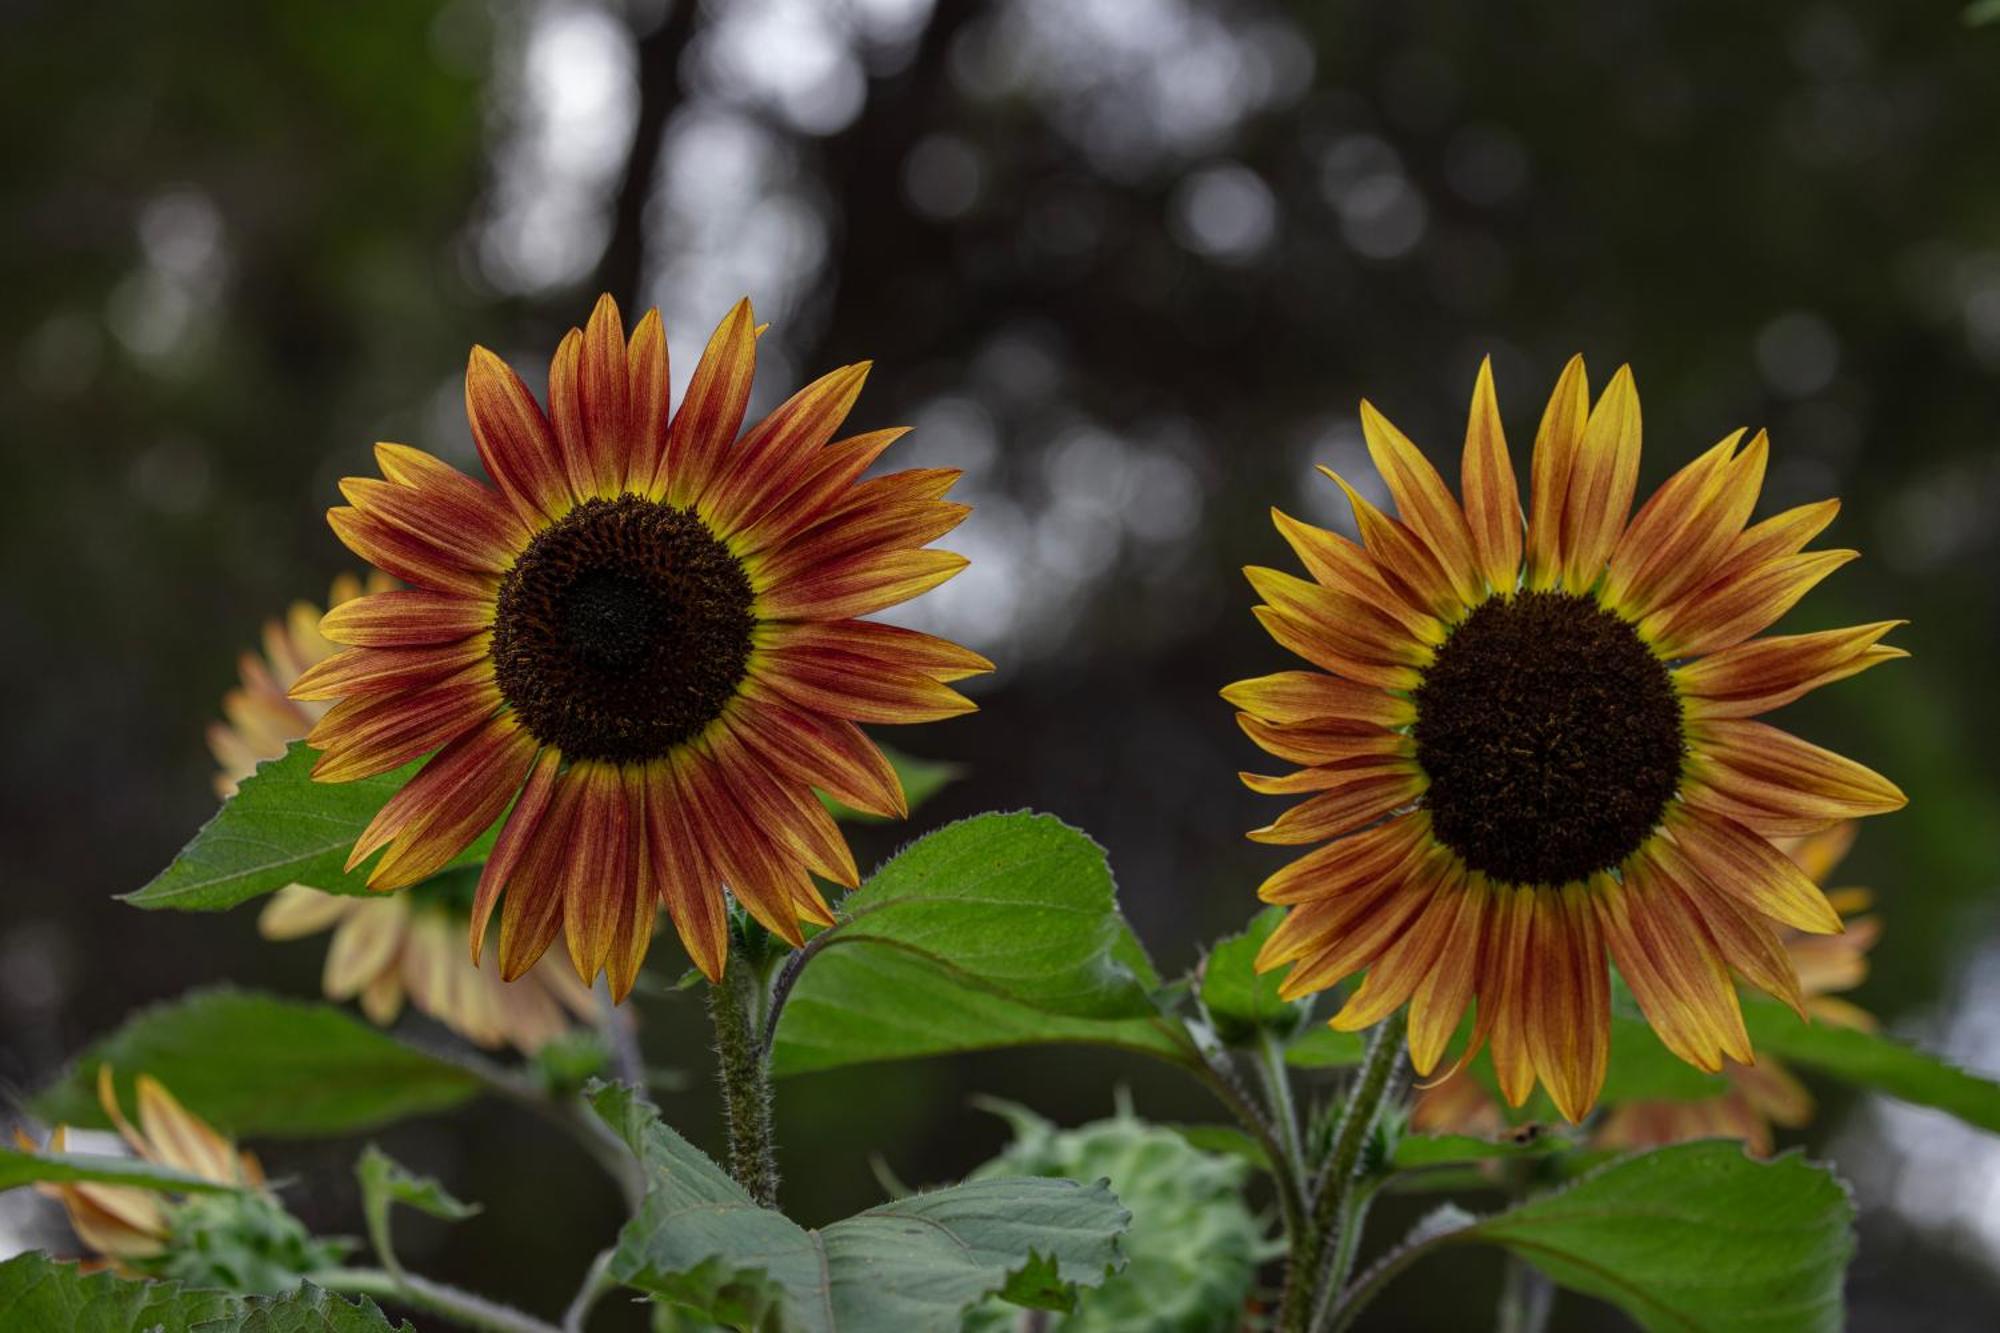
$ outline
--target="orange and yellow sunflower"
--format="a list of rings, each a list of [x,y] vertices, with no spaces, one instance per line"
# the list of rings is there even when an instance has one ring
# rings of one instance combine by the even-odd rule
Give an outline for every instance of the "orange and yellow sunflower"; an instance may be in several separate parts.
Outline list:
[[[1490,1042],[1501,1091],[1518,1106],[1539,1078],[1571,1121],[1588,1111],[1602,1082],[1609,1041],[1608,953],[1667,1047],[1704,1070],[1752,1059],[1729,971],[1798,1006],[1800,986],[1774,927],[1836,933],[1839,914],[1773,840],[1902,806],[1902,792],[1871,770],[1751,718],[1904,652],[1879,642],[1898,621],[1796,636],[1757,637],[1854,551],[1805,551],[1838,510],[1830,499],[1747,525],[1767,466],[1767,437],[1736,431],[1680,470],[1633,514],[1642,428],[1631,371],[1621,367],[1593,408],[1580,357],[1562,372],[1536,434],[1525,515],[1487,366],[1477,375],[1463,455],[1461,505],[1417,447],[1364,401],[1363,436],[1398,510],[1390,517],[1329,471],[1351,503],[1361,543],[1273,512],[1311,580],[1260,567],[1245,571],[1264,602],[1255,612],[1275,640],[1316,667],[1239,682],[1223,691],[1253,741],[1301,769],[1280,777],[1243,775],[1254,791],[1307,798],[1251,837],[1279,845],[1325,844],[1270,876],[1260,896],[1291,908],[1260,954],[1262,968],[1291,967],[1282,988],[1292,998],[1368,973],[1330,1022],[1340,1030],[1368,1027],[1409,1004],[1409,1051],[1419,1074],[1435,1068],[1469,1004],[1478,1001],[1470,1051]]]
[[[857,724],[934,721],[973,708],[948,683],[992,669],[984,657],[938,638],[861,618],[942,584],[967,562],[927,544],[954,528],[969,510],[944,498],[959,473],[925,468],[861,479],[901,429],[833,438],[863,385],[867,364],[843,367],[805,387],[738,438],[750,393],[758,329],[745,300],[716,329],[677,409],[670,411],[666,344],[655,310],[628,337],[608,295],[554,354],[546,410],[499,357],[475,347],[465,381],[468,416],[491,486],[405,445],[378,445],[381,479],[349,478],[329,522],[353,551],[409,586],[335,607],[319,628],[346,649],[305,672],[290,690],[296,700],[338,700],[311,732],[321,781],[361,779],[436,752],[357,840],[350,865],[381,852],[368,881],[383,891],[417,883],[506,815],[476,892],[469,932],[475,959],[496,906],[502,976],[519,977],[562,931],[580,977],[606,972],[617,997],[632,988],[662,902],[698,968],[715,979],[727,960],[724,886],[766,929],[798,945],[802,923],[832,920],[813,875],[852,887],[859,879],[851,854],[814,788],[867,813],[899,817],[907,808],[894,771]]]

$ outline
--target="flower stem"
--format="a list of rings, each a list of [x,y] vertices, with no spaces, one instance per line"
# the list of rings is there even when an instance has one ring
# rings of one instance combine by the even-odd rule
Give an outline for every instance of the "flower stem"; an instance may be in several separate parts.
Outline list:
[[[715,1033],[719,1075],[728,1130],[729,1172],[761,1207],[776,1208],[778,1176],[772,1121],[772,1102],[768,1055],[760,1029],[761,974],[746,958],[731,958],[721,981],[710,986],[710,1012]]]
[[[345,1268],[309,1274],[309,1280],[329,1291],[387,1299],[452,1320],[462,1326],[488,1333],[562,1333],[558,1328],[535,1317],[469,1292],[405,1272],[393,1274],[383,1269]]]
[[[1304,1333],[1313,1326],[1316,1313],[1337,1289],[1343,1277],[1331,1272],[1333,1258],[1344,1253],[1351,1259],[1356,1244],[1343,1236],[1360,1220],[1350,1207],[1364,1146],[1403,1062],[1406,1021],[1400,1009],[1374,1028],[1319,1179],[1307,1222],[1293,1236],[1278,1326],[1285,1333]]]
[[[1554,1289],[1548,1278],[1523,1260],[1510,1253],[1505,1266],[1497,1322],[1498,1333],[1541,1333],[1546,1326],[1553,1302]]]

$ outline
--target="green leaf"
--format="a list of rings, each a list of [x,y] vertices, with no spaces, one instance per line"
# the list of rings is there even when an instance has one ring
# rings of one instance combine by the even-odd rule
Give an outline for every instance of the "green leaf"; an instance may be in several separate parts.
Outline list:
[[[606,1086],[592,1098],[601,1116],[624,1137],[646,1167],[650,1188],[640,1211],[622,1231],[609,1271],[615,1280],[733,1328],[783,1328],[807,1333],[891,1329],[904,1333],[950,1333],[960,1328],[963,1311],[991,1294],[1049,1304],[1066,1301],[1075,1285],[1094,1285],[1119,1263],[1117,1239],[1129,1218],[1106,1186],[1045,1179],[984,1181],[897,1199],[816,1231],[801,1227],[776,1212],[759,1207],[716,1166],[623,1086]]]
[[[816,938],[778,1025],[773,1068],[782,1075],[865,1062],[1043,1042],[1086,1042],[1120,1047],[1183,1061],[1190,1058],[1184,1029],[1153,1002],[1158,976],[1117,909],[1112,879],[1101,847],[1049,815],[987,814],[947,826],[903,850],[839,904],[836,924]]]
[[[345,783],[317,783],[309,775],[319,753],[302,742],[293,742],[282,759],[264,762],[156,878],[122,900],[139,907],[208,911],[222,910],[296,882],[338,894],[366,895],[366,866],[351,872],[342,869],[355,841],[384,804],[418,771],[418,762],[378,776]],[[484,863],[497,836],[498,823],[449,864],[458,867]]]
[[[1720,1074],[1709,1074],[1686,1062],[1665,1047],[1620,983],[1614,986],[1611,1019],[1610,1049],[1600,1103],[1608,1107],[1634,1101],[1675,1100],[1701,1100],[1727,1092],[1728,1081]]]
[[[2000,1083],[1973,1074],[1886,1035],[1821,1022],[1807,1023],[1777,1001],[1746,996],[1743,1010],[1753,1046],[1760,1052],[1776,1055],[1850,1083],[1884,1092],[1912,1103],[1942,1110],[1986,1131],[2000,1132]]]
[[[362,1194],[364,1213],[372,1215],[379,1210],[385,1217],[390,1204],[400,1204],[448,1222],[464,1220],[480,1212],[480,1205],[460,1202],[434,1178],[415,1175],[373,1144],[369,1143],[356,1163],[356,1174]]]
[[[230,1134],[297,1138],[351,1132],[457,1105],[482,1091],[482,1081],[465,1069],[397,1041],[335,1007],[226,988],[193,992],[177,1000],[141,1011],[79,1058],[71,1074],[34,1099],[34,1110],[46,1120],[99,1128],[108,1125],[94,1093],[97,1066],[109,1063],[123,1080],[142,1072],[159,1079],[192,1111]]]
[[[897,774],[902,786],[909,811],[914,811],[961,775],[964,770],[961,765],[910,756],[888,746],[877,746]],[[887,823],[882,817],[855,810],[823,794],[821,800],[837,817],[859,823]]]
[[[74,1266],[31,1251],[0,1263],[0,1329],[59,1333],[416,1333],[408,1322],[392,1324],[367,1297],[354,1304],[309,1283],[280,1297],[246,1297],[223,1291],[188,1287],[179,1283],[123,1279],[107,1271],[85,1274]]]
[[[1281,970],[1258,974],[1254,962],[1260,949],[1285,916],[1285,909],[1273,906],[1259,913],[1243,932],[1219,940],[1202,964],[1200,992],[1202,1002],[1219,1036],[1228,1045],[1242,1045],[1254,1042],[1259,1032],[1268,1031],[1285,1040],[1295,1034],[1309,1016],[1309,1005],[1280,999]]]
[[[1566,1288],[1612,1302],[1647,1329],[1739,1333],[1833,1333],[1843,1326],[1842,1278],[1854,1248],[1853,1203],[1845,1187],[1830,1172],[1791,1153],[1765,1163],[1752,1159],[1734,1142],[1711,1139],[1618,1159],[1566,1187],[1490,1217],[1448,1220],[1384,1262],[1386,1270],[1397,1270],[1416,1257],[1450,1245],[1478,1242],[1502,1245]]]
[[[96,1154],[32,1153],[0,1145],[0,1191],[36,1183],[94,1182],[176,1193],[238,1193],[242,1186],[213,1181],[140,1159]]]

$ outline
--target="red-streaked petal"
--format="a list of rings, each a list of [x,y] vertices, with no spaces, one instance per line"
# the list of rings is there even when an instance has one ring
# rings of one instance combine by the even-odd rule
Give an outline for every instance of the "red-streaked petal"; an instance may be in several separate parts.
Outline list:
[[[1572,473],[1590,412],[1588,381],[1583,359],[1576,355],[1565,366],[1553,390],[1538,427],[1532,453],[1530,499],[1525,574],[1527,588],[1544,590],[1557,584],[1563,561],[1563,519]]]
[[[1222,697],[1231,704],[1266,721],[1281,724],[1306,723],[1325,725],[1347,719],[1367,727],[1399,728],[1414,723],[1414,704],[1408,699],[1314,671],[1289,670],[1237,682],[1221,690]]]
[[[1432,615],[1411,605],[1405,597],[1391,589],[1384,579],[1374,558],[1364,549],[1339,534],[1300,522],[1274,508],[1270,511],[1275,525],[1316,581],[1326,587],[1367,604],[1372,610],[1401,624],[1413,638],[1434,647],[1444,642],[1446,626]]]
[[[1810,833],[1843,820],[1888,812],[1905,806],[1907,798],[1893,783],[1865,766],[1760,722],[1745,720],[1711,720],[1689,726],[1691,780],[1683,796],[1692,804],[1717,809],[1766,835]]]
[[[1327,844],[1290,863],[1267,878],[1257,892],[1264,902],[1286,904],[1345,895],[1389,879],[1401,877],[1411,861],[1429,840],[1431,828],[1427,813],[1419,810]]]
[[[1360,408],[1364,437],[1370,456],[1394,498],[1400,518],[1427,546],[1463,603],[1472,606],[1484,598],[1486,589],[1464,513],[1434,466],[1408,438],[1364,398]]]
[[[492,625],[496,608],[491,600],[446,592],[407,589],[378,592],[335,605],[319,621],[319,633],[333,643],[354,647],[401,648],[447,643],[481,633]]]
[[[926,549],[903,549],[853,560],[815,574],[802,575],[771,587],[759,597],[759,611],[767,619],[845,620],[871,614],[915,597],[954,577],[970,563],[965,557],[949,551]]]
[[[1907,656],[1903,649],[1877,644],[1884,635],[1907,621],[1885,621],[1851,628],[1754,640],[1683,664],[1673,674],[1691,720],[1752,716],[1778,708],[1819,687],[1858,673],[1881,662]]]
[[[712,983],[722,978],[727,958],[728,924],[721,884],[721,872],[711,864],[699,834],[689,821],[689,808],[681,793],[670,760],[646,765],[648,848],[659,894],[692,961]]]
[[[799,882],[808,880],[802,865],[776,847],[735,800],[711,760],[688,747],[674,756],[677,786],[688,822],[707,856],[737,899],[764,927],[796,947],[803,945],[796,900]]]
[[[317,781],[344,782],[388,771],[452,741],[485,720],[499,707],[500,697],[488,663],[481,663],[437,684],[404,694],[353,697],[330,708],[307,736],[308,744],[324,751],[312,771]]]
[[[540,525],[522,520],[502,495],[430,454],[404,445],[385,442],[375,444],[374,455],[385,480],[420,494],[427,506],[448,510],[450,522],[475,530],[481,541],[493,543],[514,554],[524,547]]]
[[[943,683],[993,671],[993,664],[984,657],[947,640],[895,625],[863,620],[846,620],[830,622],[805,622],[769,627],[764,633],[769,643],[802,653],[830,652],[869,660],[890,671],[917,671]]]
[[[1252,831],[1248,836],[1254,841],[1284,845],[1317,842],[1359,829],[1417,798],[1427,781],[1411,760],[1398,758],[1345,770],[1350,777],[1342,786],[1313,797],[1287,811],[1271,824]]]
[[[1784,924],[1809,933],[1832,934],[1842,930],[1841,920],[1819,889],[1793,862],[1766,840],[1731,819],[1681,805],[1671,812],[1665,826],[1688,864],[1712,886],[1735,897],[1740,902]]]
[[[758,764],[738,740],[727,731],[702,741],[720,779],[726,783],[738,807],[771,839],[812,871],[847,888],[856,888],[861,880],[853,856],[829,812],[808,790],[786,786]]]
[[[346,648],[306,669],[287,692],[292,699],[308,701],[338,699],[346,696],[416,689],[436,682],[475,663],[485,656],[490,649],[489,636],[482,634],[458,642],[403,648]]]
[[[1376,561],[1386,582],[1414,607],[1448,623],[1456,623],[1465,605],[1430,547],[1404,525],[1380,511],[1333,471],[1321,466],[1320,471],[1341,487],[1349,502],[1366,550]]]
[[[1362,758],[1414,754],[1414,740],[1402,733],[1378,727],[1359,727],[1344,723],[1331,729],[1306,725],[1283,726],[1267,723],[1247,713],[1237,713],[1238,724],[1259,747],[1280,758],[1305,766],[1343,765]]]
[[[738,302],[719,324],[700,359],[670,427],[663,471],[649,490],[677,506],[690,506],[703,495],[721,466],[725,453],[742,425],[755,368],[755,324],[748,298]]]
[[[1411,998],[1422,981],[1444,965],[1443,950],[1452,933],[1464,897],[1465,873],[1453,858],[1438,857],[1427,870],[1426,881],[1412,884],[1406,891],[1424,898],[1421,910],[1371,964],[1366,978],[1328,1022],[1331,1028],[1342,1031],[1358,1031],[1380,1021]]]
[[[651,779],[645,765],[624,765],[619,771],[623,789],[628,890],[619,896],[605,969],[613,1003],[622,1003],[634,987],[649,948],[660,905],[660,875],[652,855],[649,812]]]
[[[1800,552],[1837,517],[1840,507],[1839,500],[1829,499],[1795,507],[1752,526],[1736,537],[1718,567],[1718,578]]]
[[[1785,614],[1819,582],[1859,554],[1850,550],[1825,550],[1782,557],[1732,575],[1725,570],[1702,589],[1649,616],[1638,626],[1641,634],[1661,656],[1669,659],[1702,655],[1735,646],[1763,630]]]
[[[1740,459],[1734,452],[1745,431],[1738,429],[1678,471],[1647,500],[1626,528],[1612,555],[1602,596],[1603,603],[1634,621],[1687,591],[1710,573],[1744,525],[1760,489],[1768,452],[1768,438],[1760,431]]]
[[[909,432],[906,426],[862,434],[829,444],[808,462],[799,475],[796,486],[784,494],[768,496],[757,512],[751,513],[733,539],[732,547],[748,556],[779,543],[820,521],[843,496],[849,493],[863,473],[888,447]]]
[[[342,542],[363,559],[399,579],[425,589],[490,601],[499,583],[494,574],[469,567],[456,556],[428,540],[356,508],[338,507],[328,510],[328,522]]]
[[[617,304],[609,294],[601,294],[584,329],[577,373],[578,404],[585,433],[597,494],[609,497],[631,487],[627,479],[635,444],[625,331]]]
[[[494,577],[505,573],[524,544],[511,545],[504,539],[500,525],[481,522],[469,508],[459,505],[440,491],[425,491],[369,478],[345,478],[339,485],[343,495],[357,511],[437,550],[442,556],[456,566]]]
[[[1466,876],[1454,895],[1453,916],[1438,954],[1438,964],[1421,977],[1411,998],[1408,1037],[1412,1066],[1419,1077],[1427,1077],[1438,1064],[1474,993],[1492,892],[1483,876],[1474,874]]]
[[[909,812],[896,770],[854,723],[793,706],[765,690],[752,687],[741,705],[724,714],[731,731],[772,767],[792,780],[814,786],[847,806],[886,818],[902,818]]]
[[[383,845],[394,844],[369,877],[369,887],[386,891],[410,886],[438,871],[493,823],[519,789],[536,754],[537,744],[509,715],[501,714],[442,750],[383,806],[358,839],[346,863],[349,871]]]
[[[1590,415],[1578,448],[1564,502],[1562,584],[1570,591],[1580,593],[1590,590],[1602,576],[1630,513],[1637,482],[1641,448],[1641,411],[1630,367],[1620,366]]]
[[[1518,584],[1523,552],[1523,518],[1517,482],[1501,422],[1489,358],[1482,358],[1470,408],[1461,465],[1463,508],[1478,570],[1493,593],[1511,594]]]
[[[1682,905],[1704,924],[1723,961],[1754,985],[1790,1005],[1804,1017],[1803,999],[1794,967],[1782,942],[1761,913],[1743,905],[1740,899],[1710,884],[1672,842],[1655,838],[1627,865],[1636,863],[1658,890],[1677,893]]]
[[[564,937],[575,973],[584,984],[592,984],[608,961],[621,912],[636,888],[630,852],[630,823],[625,787],[617,765],[589,761],[573,766],[566,781],[579,787],[578,805],[560,872]]]
[[[1627,865],[1623,883],[1604,876],[1593,884],[1593,898],[1611,955],[1648,1021],[1667,1048],[1687,1062],[1709,1072],[1720,1072],[1725,1056],[1747,1063],[1752,1057],[1733,985],[1705,927],[1670,886],[1661,886],[1654,877],[1650,863],[1636,859]]]
[[[1571,883],[1558,890],[1539,890],[1528,978],[1530,1003],[1529,1046],[1537,1071],[1560,1112],[1572,1123],[1579,1123],[1595,1102],[1607,1068],[1609,1045],[1608,975],[1602,935],[1585,886]]]
[[[791,588],[817,586],[857,568],[873,568],[923,546],[955,529],[971,511],[970,506],[951,502],[916,500],[877,504],[854,501],[864,488],[857,487],[822,520],[747,560],[754,586],[770,590],[769,597],[792,596]]]
[[[518,979],[537,963],[563,927],[565,869],[576,839],[584,785],[580,774],[573,768],[558,778],[553,796],[507,884],[501,909],[499,952],[500,975],[506,982]]]
[[[538,402],[511,367],[484,347],[474,346],[468,365],[465,391],[468,420],[485,469],[522,519],[534,525],[555,520],[573,506],[574,500],[561,466],[553,431]]]
[[[749,430],[726,457],[718,475],[699,500],[699,511],[717,533],[727,540],[761,512],[766,505],[802,485],[813,461],[837,431],[860,392],[871,364],[864,362],[838,369],[807,385]]]
[[[974,704],[946,685],[917,670],[886,668],[868,658],[823,649],[803,650],[775,643],[752,654],[751,677],[797,705],[826,715],[863,723],[900,724],[933,721],[977,710]]]
[[[1342,650],[1343,645],[1332,640],[1319,623],[1289,615],[1270,606],[1253,606],[1253,614],[1271,637],[1282,647],[1316,666],[1362,684],[1386,691],[1413,692],[1421,682],[1421,672],[1416,666],[1391,664]]]
[[[631,447],[627,457],[623,484],[625,489],[659,498],[652,489],[666,453],[670,401],[669,356],[659,311],[649,308],[633,331],[625,355],[629,392]]]
[[[1311,627],[1313,633],[1343,658],[1422,667],[1434,658],[1430,646],[1409,636],[1401,626],[1381,615],[1367,603],[1330,588],[1261,566],[1246,566],[1243,573],[1267,604],[1287,617]]]
[[[475,966],[480,962],[489,920],[501,893],[524,860],[525,854],[549,809],[561,767],[561,755],[553,749],[545,749],[537,759],[481,873],[470,914],[469,944],[471,960]]]
[[[1375,961],[1408,927],[1430,902],[1432,887],[1439,872],[1434,862],[1419,867],[1410,881],[1376,897],[1357,918],[1346,921],[1340,928],[1327,930],[1325,947],[1294,965],[1281,982],[1280,994],[1288,1000],[1323,990]]]

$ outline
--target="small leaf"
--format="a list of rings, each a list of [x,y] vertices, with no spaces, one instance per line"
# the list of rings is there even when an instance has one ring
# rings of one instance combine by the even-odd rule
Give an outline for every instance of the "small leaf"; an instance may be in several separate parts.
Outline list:
[[[1128,1217],[1103,1183],[1087,1186],[1060,1180],[995,1180],[911,1195],[817,1230],[804,1229],[775,1211],[760,1208],[715,1165],[623,1086],[605,1086],[592,1096],[599,1114],[625,1139],[646,1168],[650,1190],[639,1212],[621,1233],[609,1271],[615,1280],[733,1328],[781,1327],[806,1333],[894,1329],[901,1333],[955,1333],[966,1309],[989,1295],[1009,1292],[1046,1304],[1077,1284],[1094,1285],[1119,1262],[1117,1240]]]
[[[1567,1186],[1492,1216],[1473,1220],[1455,1213],[1382,1262],[1393,1267],[1446,1246],[1484,1241],[1510,1250],[1566,1288],[1610,1301],[1648,1330],[1710,1330],[1714,1333],[1833,1333],[1843,1326],[1842,1280],[1854,1248],[1852,1199],[1839,1179],[1794,1153],[1766,1162],[1752,1159],[1734,1142],[1710,1139],[1620,1158]]]
[[[1123,1047],[1179,1061],[1191,1059],[1181,1023],[1163,1014],[1150,995],[1159,979],[1119,912],[1104,852],[1082,834],[1048,815],[988,814],[947,826],[905,849],[838,904],[837,922],[813,942],[815,955],[800,974],[778,1026],[773,1068],[782,1075],[864,1062],[1044,1042],[1086,1042]]]
[[[1789,1008],[1768,999],[1745,997],[1744,1016],[1755,1048],[1856,1085],[1884,1092],[1915,1104],[1942,1110],[1986,1131],[2000,1132],[2000,1083],[1973,1074],[1889,1036],[1823,1022],[1804,1023]]]
[[[370,1298],[362,1295],[355,1304],[308,1281],[290,1293],[274,1297],[253,1297],[246,1300],[244,1313],[238,1322],[197,1325],[192,1333],[417,1333],[408,1321],[391,1322]]]
[[[32,1153],[0,1145],[0,1191],[37,1183],[95,1182],[173,1193],[239,1193],[243,1186],[213,1181],[141,1159],[98,1154]]]
[[[294,883],[355,897],[368,894],[365,865],[350,873],[342,868],[354,843],[383,805],[419,770],[418,762],[378,776],[345,783],[317,783],[309,776],[319,753],[302,742],[293,742],[282,758],[263,763],[157,877],[122,900],[139,907],[207,911],[222,910]],[[497,823],[449,864],[454,867],[483,864],[497,835]]]
[[[1309,1017],[1309,1006],[1279,998],[1283,969],[1259,974],[1255,966],[1256,954],[1284,918],[1284,908],[1271,906],[1258,914],[1244,931],[1218,941],[1206,959],[1201,970],[1201,1000],[1220,1037],[1229,1046],[1253,1043],[1260,1031],[1270,1031],[1282,1039],[1289,1039]]]
[[[109,1125],[95,1095],[96,1068],[108,1062],[123,1079],[144,1072],[162,1081],[191,1110],[229,1134],[304,1137],[360,1131],[408,1116],[445,1109],[477,1095],[484,1085],[473,1073],[395,1040],[335,1007],[224,988],[196,992],[140,1012],[78,1059],[70,1075],[35,1098],[33,1108],[45,1120],[100,1128]]]

